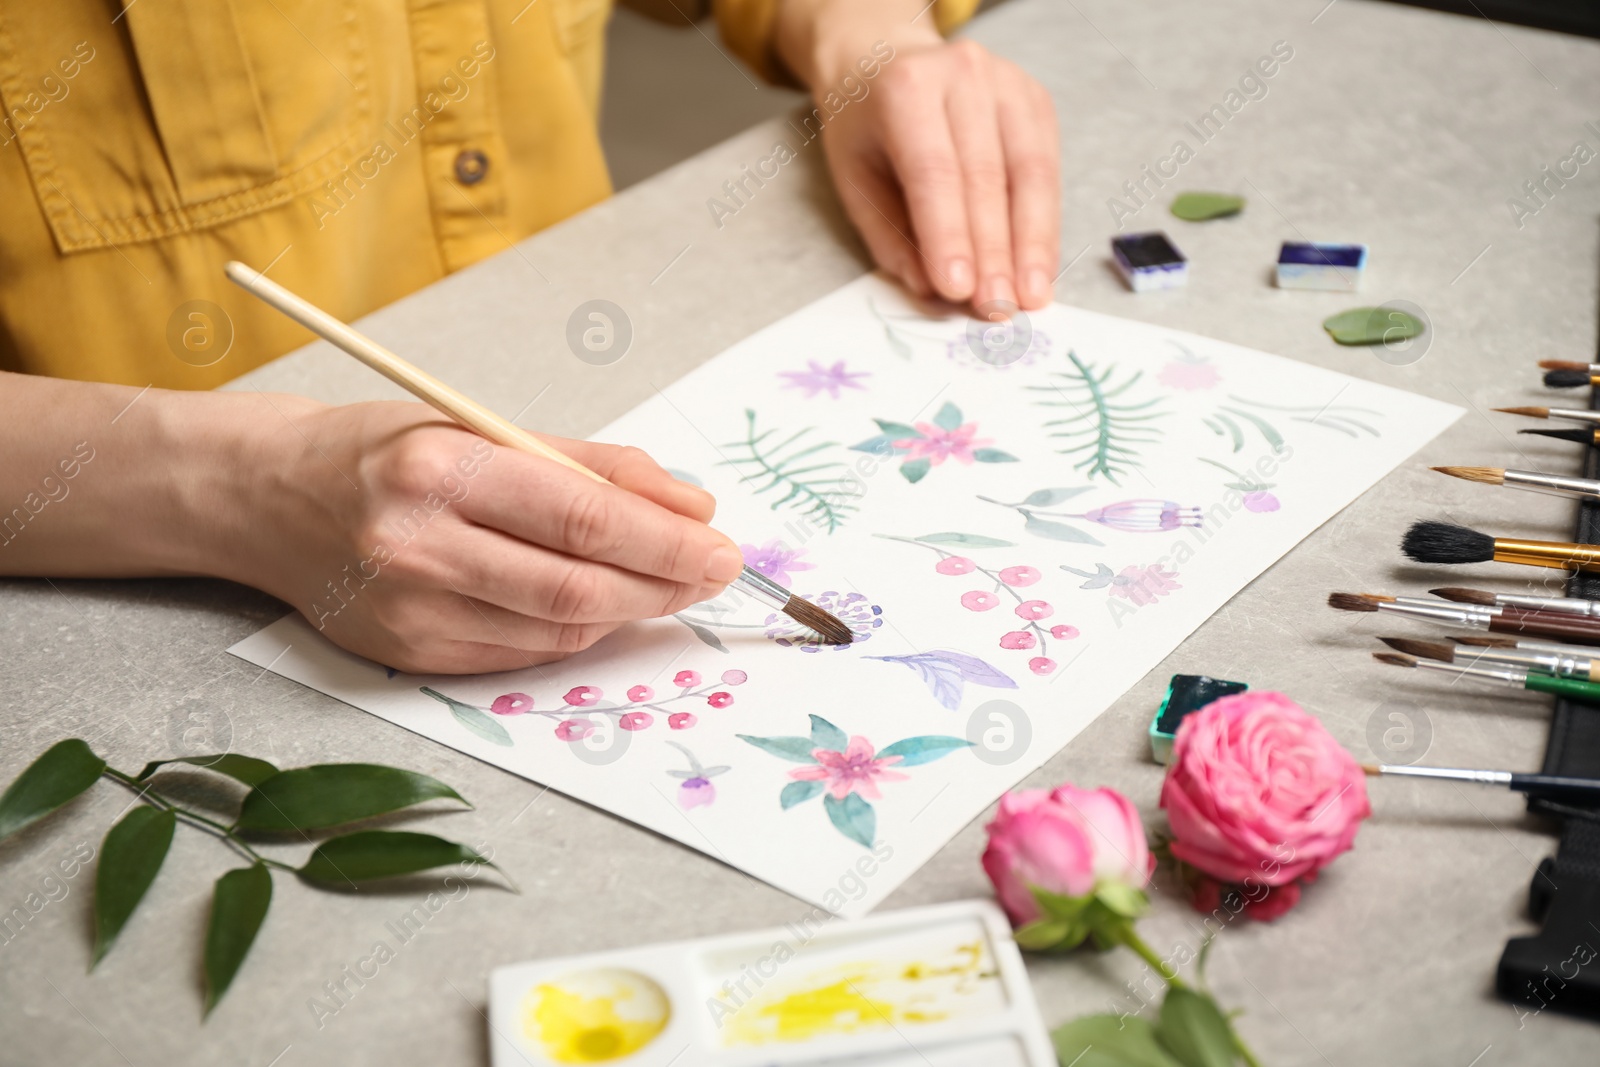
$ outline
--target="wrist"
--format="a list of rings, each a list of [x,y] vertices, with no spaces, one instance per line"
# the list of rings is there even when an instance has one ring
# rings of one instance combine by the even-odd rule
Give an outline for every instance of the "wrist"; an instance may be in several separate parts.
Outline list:
[[[837,90],[846,77],[864,77],[898,53],[937,46],[943,42],[928,0],[780,0],[773,44],[780,58],[816,99]]]

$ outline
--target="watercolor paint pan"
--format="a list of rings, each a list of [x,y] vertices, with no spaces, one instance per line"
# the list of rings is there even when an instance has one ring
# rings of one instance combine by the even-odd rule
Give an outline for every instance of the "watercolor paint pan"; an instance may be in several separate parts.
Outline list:
[[[898,911],[848,923],[813,911],[803,920],[767,930],[504,966],[490,975],[489,1016],[493,1067],[552,1067],[569,1064],[621,1064],[627,1067],[822,1067],[969,1067],[1054,1067],[1056,1060],[1005,916],[988,901],[971,901]]]

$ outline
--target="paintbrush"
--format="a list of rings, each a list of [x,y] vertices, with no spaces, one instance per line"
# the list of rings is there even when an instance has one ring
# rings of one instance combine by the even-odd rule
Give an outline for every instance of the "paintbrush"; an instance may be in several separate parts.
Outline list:
[[[1600,702],[1600,684],[1569,678],[1548,676],[1510,665],[1491,667],[1465,666],[1419,658],[1411,655],[1395,653],[1372,653],[1376,660],[1394,666],[1435,671],[1457,678],[1466,678],[1491,684],[1555,695],[1592,703]]]
[[[1459,665],[1506,664],[1540,674],[1600,684],[1600,660],[1590,649],[1568,654],[1547,650],[1499,645],[1479,646],[1461,643],[1460,647],[1448,641],[1435,641],[1380,636],[1379,640],[1398,652],[1424,659]],[[1596,685],[1596,695],[1600,695],[1600,685]]]
[[[1571,428],[1567,429],[1523,429],[1518,431],[1519,434],[1540,436],[1592,446],[1600,443],[1600,431],[1591,430],[1587,428]]]
[[[1489,785],[1505,786],[1514,791],[1532,794],[1568,795],[1576,799],[1593,799],[1600,791],[1600,779],[1525,773],[1495,770],[1378,764],[1361,764],[1362,770],[1368,776],[1399,776],[1470,782]]]
[[[1543,419],[1552,418],[1591,423],[1600,423],[1600,411],[1571,408],[1559,408],[1540,406],[1521,406],[1491,409],[1497,412],[1514,414]]]
[[[1463,526],[1426,520],[1414,523],[1403,537],[1401,546],[1405,555],[1414,562],[1440,564],[1462,564],[1492,561],[1588,571],[1600,571],[1600,546],[1571,543],[1495,538]]]
[[[1497,485],[1560,496],[1573,496],[1593,500],[1600,500],[1600,481],[1519,470],[1485,467],[1434,466],[1432,470],[1465,480],[1485,484]]]
[[[1563,613],[1600,618],[1600,602],[1581,598],[1542,596],[1519,594],[1500,594],[1460,587],[1443,587],[1428,591],[1433,595],[1450,601],[1487,606],[1514,607],[1525,610]]]
[[[1537,361],[1537,366],[1546,370],[1560,370],[1579,371],[1592,374],[1600,374],[1600,363],[1565,360],[1546,359]]]
[[[521,428],[422,371],[364,335],[242,263],[232,260],[224,268],[229,279],[469,430],[501,446],[540,456],[605,485],[611,482]],[[854,632],[836,616],[798,596],[747,565],[730,585],[775,608],[833,644],[850,644]]]
[[[1568,361],[1541,361],[1541,367],[1556,364],[1548,368],[1543,378],[1544,385],[1553,388],[1573,388],[1589,385],[1600,384],[1600,369],[1592,364],[1581,364]]]
[[[1598,655],[1593,648],[1536,638],[1510,637],[1495,635],[1445,635],[1448,639],[1460,645],[1473,647],[1529,650],[1578,657],[1592,657]]]
[[[1600,621],[1563,613],[1528,611],[1507,607],[1489,607],[1443,603],[1400,602],[1397,598],[1368,594],[1333,593],[1328,596],[1328,606],[1341,610],[1359,612],[1382,612],[1444,624],[1513,635],[1556,638],[1576,643],[1600,645]]]

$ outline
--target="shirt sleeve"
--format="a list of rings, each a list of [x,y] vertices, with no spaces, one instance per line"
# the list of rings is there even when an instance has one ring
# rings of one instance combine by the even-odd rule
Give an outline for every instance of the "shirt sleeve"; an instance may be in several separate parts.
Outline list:
[[[711,5],[719,25],[722,38],[728,47],[767,81],[779,84],[794,84],[794,80],[777,58],[774,48],[773,36],[780,0],[712,0]],[[935,0],[934,13],[939,32],[948,34],[971,18],[981,0]]]

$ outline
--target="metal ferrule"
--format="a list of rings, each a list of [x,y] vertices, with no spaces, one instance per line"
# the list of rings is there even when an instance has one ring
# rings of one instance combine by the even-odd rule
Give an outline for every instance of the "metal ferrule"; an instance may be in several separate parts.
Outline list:
[[[1378,602],[1379,612],[1388,612],[1416,618],[1427,618],[1439,622],[1486,629],[1492,620],[1502,612],[1497,608],[1489,608],[1477,605],[1443,604],[1436,602],[1424,602],[1419,599],[1406,598],[1405,602]]]
[[[1560,677],[1574,677],[1589,681],[1592,660],[1587,656],[1566,655],[1546,650],[1527,649],[1485,648],[1479,649],[1472,646],[1458,646],[1454,663],[1459,666],[1468,665],[1462,663],[1463,658],[1474,666],[1480,663],[1501,663],[1520,666],[1545,674]]]
[[[1566,497],[1577,496],[1589,499],[1600,499],[1600,481],[1574,477],[1508,469],[1503,471],[1503,484],[1506,486]]]
[[[780,610],[786,607],[791,593],[786,589],[747,565],[731,585]]]
[[[1600,618],[1600,601],[1593,601],[1581,598],[1549,597],[1518,594],[1496,594],[1498,606],[1553,612],[1563,614]]]
[[[1528,672],[1508,667],[1499,668],[1470,666],[1420,659],[1414,664],[1415,668],[1438,671],[1453,676],[1464,676],[1517,688],[1523,688]]]
[[[1507,771],[1438,767],[1429,767],[1398,765],[1380,765],[1380,771],[1385,775],[1393,775],[1466,781],[1498,785],[1510,785],[1513,773]]]
[[[1561,655],[1579,658],[1594,658],[1597,654],[1597,649],[1545,639],[1519,637],[1515,639],[1514,649]],[[1463,644],[1459,646],[1464,649],[1475,649],[1492,647]]]
[[[1568,543],[1499,538],[1495,538],[1493,559],[1500,562],[1589,571],[1600,571],[1600,546]]]
[[[1547,409],[1549,417],[1593,424],[1600,423],[1600,411],[1584,409],[1572,409],[1551,407]],[[1590,375],[1600,373],[1596,365],[1591,365]]]

